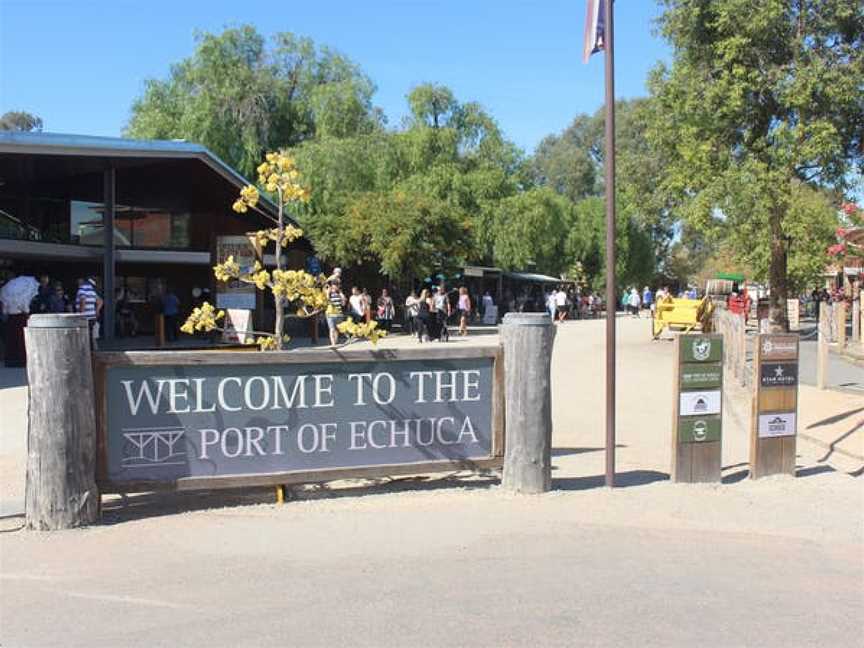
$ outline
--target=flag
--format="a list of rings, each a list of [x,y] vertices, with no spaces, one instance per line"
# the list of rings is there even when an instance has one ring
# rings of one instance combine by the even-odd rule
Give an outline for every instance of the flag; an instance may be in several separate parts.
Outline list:
[[[604,5],[607,0],[587,0],[586,22],[585,24],[583,62],[587,63],[591,55],[604,49],[605,30],[604,21]]]

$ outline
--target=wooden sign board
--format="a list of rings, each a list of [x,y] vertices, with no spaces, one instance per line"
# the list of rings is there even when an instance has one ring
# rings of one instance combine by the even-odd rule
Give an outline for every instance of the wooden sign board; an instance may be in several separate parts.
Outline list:
[[[754,388],[751,424],[750,469],[752,479],[774,474],[795,474],[799,343],[797,335],[782,335],[760,334],[755,345],[753,384]]]
[[[503,357],[498,346],[463,349],[303,350],[286,353],[228,353],[215,351],[151,352],[96,352],[94,380],[97,388],[97,481],[102,492],[132,492],[169,489],[186,490],[286,484],[454,470],[499,468],[502,464],[504,436]]]
[[[698,334],[694,335],[679,335],[676,339],[674,353],[672,468],[672,481],[691,483],[700,482],[719,482],[721,475],[722,403],[723,371],[723,336],[715,334]]]

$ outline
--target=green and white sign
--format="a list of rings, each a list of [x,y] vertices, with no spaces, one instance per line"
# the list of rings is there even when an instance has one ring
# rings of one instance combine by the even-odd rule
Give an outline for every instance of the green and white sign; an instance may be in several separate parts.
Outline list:
[[[709,417],[681,417],[679,421],[679,443],[696,443],[714,441],[719,441],[721,437],[721,430],[722,428],[720,416],[713,416]]]
[[[723,355],[723,341],[721,336],[697,335],[686,335],[679,338],[681,346],[680,360],[685,363],[695,362],[702,363],[717,363],[722,361]]]
[[[722,365],[716,364],[687,363],[681,365],[680,380],[680,389],[685,390],[720,389],[722,381]]]

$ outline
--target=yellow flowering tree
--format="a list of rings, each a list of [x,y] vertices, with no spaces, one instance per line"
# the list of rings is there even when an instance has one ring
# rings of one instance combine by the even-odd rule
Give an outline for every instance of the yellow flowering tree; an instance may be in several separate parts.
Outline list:
[[[285,211],[291,205],[309,201],[309,191],[301,185],[299,173],[292,158],[281,153],[267,153],[264,162],[257,167],[259,185],[275,198],[278,211],[276,227],[258,231],[249,236],[258,257],[251,271],[244,272],[232,256],[213,267],[216,280],[224,282],[235,280],[255,285],[258,290],[270,290],[275,298],[275,332],[245,331],[258,336],[254,339],[262,350],[281,350],[288,339],[284,332],[284,311],[287,304],[296,304],[298,317],[312,317],[325,310],[329,302],[324,275],[314,276],[304,271],[282,268],[282,250],[303,235],[302,230],[285,221]],[[224,329],[219,325],[225,314],[206,302],[199,308],[195,308],[180,330],[190,334]],[[358,324],[347,321],[339,324],[339,330],[350,338],[366,338],[374,343],[387,332],[377,330],[377,322]],[[239,198],[233,203],[234,212],[243,213],[256,208],[260,197],[259,189],[252,184],[241,189]],[[263,251],[271,242],[275,245],[275,270],[269,271],[262,265]]]

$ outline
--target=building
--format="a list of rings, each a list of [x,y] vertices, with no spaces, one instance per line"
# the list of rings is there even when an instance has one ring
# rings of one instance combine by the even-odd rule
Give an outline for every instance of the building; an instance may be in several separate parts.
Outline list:
[[[132,311],[143,333],[151,332],[163,291],[170,285],[188,311],[193,302],[193,292],[218,290],[211,270],[219,238],[272,227],[277,213],[275,205],[262,198],[259,210],[237,215],[231,208],[239,189],[249,182],[203,146],[183,141],[152,141],[45,133],[0,132],[0,284],[14,274],[48,274],[52,279],[62,282],[68,294],[74,294],[77,278],[93,275],[100,277],[105,306],[103,329],[107,339],[113,335],[116,299],[124,300],[123,308]],[[288,248],[283,259],[289,267],[304,268],[314,252],[308,240],[301,239]],[[267,304],[261,293],[254,299],[254,328],[267,327],[274,317],[272,297]]]

